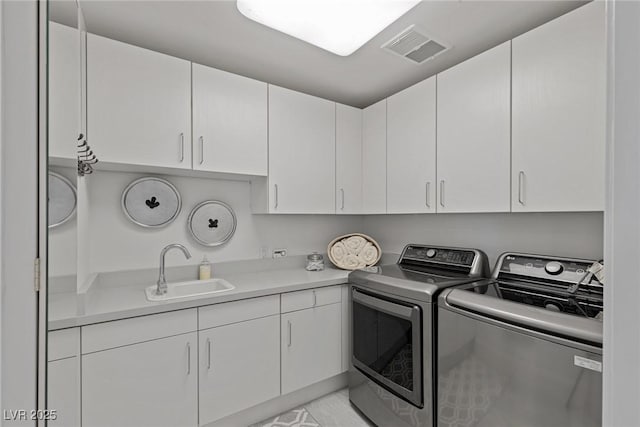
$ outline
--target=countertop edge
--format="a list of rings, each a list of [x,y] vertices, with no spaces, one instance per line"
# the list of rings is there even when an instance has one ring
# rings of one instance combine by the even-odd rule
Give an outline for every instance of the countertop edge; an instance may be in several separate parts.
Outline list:
[[[222,294],[210,297],[197,298],[158,303],[151,306],[131,308],[122,310],[60,319],[48,321],[48,331],[53,331],[124,319],[175,311],[196,308],[211,305],[291,292],[322,287],[347,284],[348,277],[328,279],[311,282],[296,283],[262,289],[255,289],[227,294]]]

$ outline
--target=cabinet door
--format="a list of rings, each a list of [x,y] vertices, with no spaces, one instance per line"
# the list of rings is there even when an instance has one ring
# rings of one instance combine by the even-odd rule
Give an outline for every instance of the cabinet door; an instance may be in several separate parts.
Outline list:
[[[387,99],[387,213],[424,213],[435,212],[436,148],[436,82],[434,76],[394,95]]]
[[[283,314],[281,318],[282,326],[282,346],[281,351],[282,391],[283,395],[339,374],[342,370],[341,327],[341,303],[329,305]]]
[[[336,103],[336,214],[358,214],[362,212],[362,110],[360,109]]]
[[[279,396],[280,392],[279,314],[263,318],[200,331],[199,336],[200,359],[199,368],[199,391],[200,425],[206,424],[273,398]]]
[[[335,213],[335,103],[319,98],[275,86],[269,86],[269,159],[270,211],[274,213],[304,213],[331,214]]]
[[[90,34],[87,42],[88,108],[88,141],[101,162],[110,162],[191,169],[191,91],[190,62],[180,59]]]
[[[343,285],[341,288],[342,297],[341,306],[342,314],[341,318],[342,322],[342,371],[345,372],[349,370],[351,358],[351,349],[350,345],[351,341],[350,333],[351,311],[351,302],[349,296],[349,285]]]
[[[82,355],[82,423],[83,427],[103,426],[107,427],[118,426],[154,427],[167,426],[197,426],[198,405],[197,398],[197,332]]]
[[[510,212],[510,86],[511,82],[510,59],[510,42],[506,42],[437,75],[438,94],[437,107],[437,165],[439,198],[437,212]]]
[[[56,419],[48,421],[48,426],[55,427],[80,427],[80,376],[79,357],[71,357],[49,362],[48,361],[47,384],[47,409],[56,411]]]
[[[387,212],[387,100],[383,100],[363,110],[363,144],[362,163],[363,213],[368,214],[382,214]]]
[[[256,175],[267,175],[267,84],[262,82],[193,63],[193,133],[194,137],[193,168],[197,170]]]
[[[49,56],[50,60],[49,73],[49,156],[59,158],[76,159],[76,147],[80,126],[80,36],[77,29],[58,24],[54,22],[49,22]]]
[[[606,96],[606,55],[604,2],[596,0],[512,40],[513,73],[512,204],[512,211],[595,211],[604,209],[604,176]]]

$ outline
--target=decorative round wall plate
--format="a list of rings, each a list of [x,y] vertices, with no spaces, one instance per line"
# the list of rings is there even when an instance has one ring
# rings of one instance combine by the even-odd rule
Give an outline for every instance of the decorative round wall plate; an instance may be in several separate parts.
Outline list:
[[[76,210],[77,200],[76,188],[70,180],[60,174],[53,172],[48,172],[48,227],[53,228],[63,224],[72,218]]]
[[[188,219],[188,228],[195,240],[199,243],[205,246],[216,246],[221,245],[228,241],[233,235],[236,229],[237,223],[235,213],[229,205],[219,201],[204,201],[193,208]]]
[[[135,180],[124,189],[121,202],[124,213],[132,222],[143,227],[157,228],[165,226],[173,222],[180,212],[181,208],[181,198],[175,186],[169,182],[163,179],[154,177],[146,177]]]
[[[380,247],[374,239],[364,234],[358,233],[352,233],[335,238],[328,246],[328,256],[331,262],[339,268],[347,270],[353,270],[365,268],[375,265],[380,259],[382,252]]]

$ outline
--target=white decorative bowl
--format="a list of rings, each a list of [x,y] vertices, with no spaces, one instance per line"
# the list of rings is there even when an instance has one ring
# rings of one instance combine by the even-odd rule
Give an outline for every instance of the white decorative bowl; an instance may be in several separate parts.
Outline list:
[[[375,265],[380,259],[382,252],[378,243],[372,237],[359,233],[350,233],[333,239],[329,245],[327,251],[329,259],[337,268],[348,270],[354,270]]]

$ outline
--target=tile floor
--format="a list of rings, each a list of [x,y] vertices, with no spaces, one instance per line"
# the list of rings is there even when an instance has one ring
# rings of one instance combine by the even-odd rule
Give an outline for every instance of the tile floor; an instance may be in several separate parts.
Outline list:
[[[280,415],[271,419],[265,420],[250,427],[369,427],[373,426],[356,411],[351,405],[348,398],[348,390],[347,388],[322,397],[306,404],[301,407]]]

